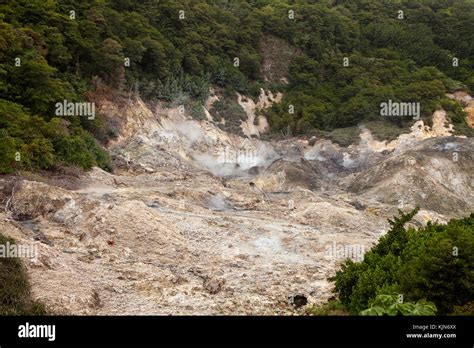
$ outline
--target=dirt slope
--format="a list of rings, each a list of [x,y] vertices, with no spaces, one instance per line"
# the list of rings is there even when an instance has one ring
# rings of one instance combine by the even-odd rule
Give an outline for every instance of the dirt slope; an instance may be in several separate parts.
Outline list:
[[[120,107],[111,102],[103,104],[102,111],[123,118],[120,137],[109,147],[118,168],[112,175],[97,168],[76,180],[75,188],[64,188],[45,182],[15,178],[0,179],[3,206],[0,215],[0,232],[14,237],[22,244],[38,246],[38,257],[27,261],[34,297],[43,301],[52,312],[75,314],[289,314],[296,312],[290,297],[300,293],[308,298],[308,305],[325,301],[332,294],[328,279],[346,257],[358,259],[388,228],[386,220],[400,209],[407,210],[418,204],[422,209],[413,222],[420,226],[430,220],[445,221],[453,216],[466,215],[473,207],[473,140],[448,136],[422,136],[406,135],[390,149],[372,141],[363,133],[360,144],[344,149],[320,139],[313,146],[303,139],[289,139],[278,142],[265,142],[225,133],[210,121],[194,121],[160,104],[154,111],[137,99]],[[225,151],[244,151],[248,151],[234,161],[222,162],[218,160]]]

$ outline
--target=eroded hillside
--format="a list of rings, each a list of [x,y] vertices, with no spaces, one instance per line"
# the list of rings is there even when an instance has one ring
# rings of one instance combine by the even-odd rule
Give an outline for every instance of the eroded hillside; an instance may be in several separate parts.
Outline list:
[[[108,147],[117,167],[113,174],[97,168],[74,179],[67,185],[32,177],[6,177],[1,179],[3,208],[0,221],[0,232],[13,237],[20,243],[37,245],[38,257],[27,262],[34,297],[43,301],[51,312],[73,314],[274,314],[295,312],[292,296],[303,295],[310,305],[323,302],[331,296],[331,285],[327,280],[346,256],[357,260],[388,227],[386,219],[396,214],[398,209],[409,210],[418,205],[422,208],[412,223],[421,225],[430,220],[447,221],[450,217],[466,215],[473,207],[474,139],[452,136],[443,111],[435,113],[432,128],[418,121],[409,132],[390,142],[375,141],[367,129],[361,129],[360,143],[344,148],[323,139],[288,138],[280,141],[264,141],[226,132],[213,119],[193,120],[187,112],[164,104],[149,107],[138,98],[126,101],[101,100],[101,113],[120,119],[120,134]],[[260,134],[259,123],[255,124],[255,109],[276,100],[263,92],[258,105],[239,99],[246,106],[247,119],[241,120],[241,129]]]

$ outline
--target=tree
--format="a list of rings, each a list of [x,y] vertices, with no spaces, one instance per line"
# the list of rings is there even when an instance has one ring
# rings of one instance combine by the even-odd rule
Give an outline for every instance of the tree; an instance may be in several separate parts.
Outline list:
[[[124,81],[125,77],[124,58],[122,45],[117,41],[111,38],[108,38],[103,41],[101,48],[98,51],[99,54],[98,61],[99,70],[104,78],[109,81],[112,86],[119,88]]]

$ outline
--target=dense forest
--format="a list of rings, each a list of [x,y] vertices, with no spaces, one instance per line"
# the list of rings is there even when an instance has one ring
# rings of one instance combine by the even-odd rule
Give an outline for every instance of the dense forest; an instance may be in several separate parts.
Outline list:
[[[158,99],[176,103],[188,102],[195,106],[203,102],[209,94],[209,86],[216,86],[230,93],[237,91],[255,98],[261,87],[284,92],[284,99],[267,113],[273,131],[290,130],[293,135],[315,131],[327,132],[354,127],[363,122],[380,130],[402,128],[414,121],[410,119],[396,118],[380,121],[379,102],[387,100],[417,102],[421,103],[421,116],[427,119],[436,108],[444,107],[458,132],[472,136],[472,130],[466,126],[461,105],[444,97],[446,92],[456,90],[474,91],[474,29],[474,0],[391,1],[367,0],[322,0],[318,1],[264,0],[231,1],[227,0],[190,1],[82,0],[10,0],[0,3],[0,174],[24,168],[52,169],[69,165],[77,165],[87,169],[95,165],[111,170],[110,159],[101,146],[116,135],[116,130],[107,125],[99,114],[93,120],[85,117],[56,117],[54,105],[63,101],[85,101],[95,89],[98,81],[116,90],[133,91],[147,101]],[[273,65],[286,73],[288,80],[264,77],[263,44],[273,42],[277,47]],[[292,53],[289,58],[283,53],[289,49]]]

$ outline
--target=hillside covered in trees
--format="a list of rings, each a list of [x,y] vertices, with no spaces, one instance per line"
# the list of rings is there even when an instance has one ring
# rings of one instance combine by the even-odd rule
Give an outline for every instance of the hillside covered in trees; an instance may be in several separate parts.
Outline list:
[[[413,122],[411,118],[380,119],[379,104],[388,100],[421,103],[421,117],[427,119],[439,106],[444,108],[458,132],[472,136],[472,129],[467,127],[461,105],[444,97],[447,92],[457,90],[474,91],[474,0],[392,1],[331,0],[311,1],[271,0],[146,1],[124,0],[10,0],[0,4],[0,174],[24,168],[52,169],[66,165],[76,165],[86,169],[95,165],[111,170],[110,159],[101,146],[116,135],[116,130],[101,117],[57,117],[55,104],[64,100],[74,102],[87,101],[99,82],[115,90],[138,94],[147,101],[161,100],[198,107],[207,99],[210,86],[216,86],[231,94],[236,91],[252,97],[257,96],[261,87],[284,93],[283,101],[267,111],[273,133],[288,129],[293,134],[332,131],[336,129],[354,127],[362,122],[392,132]],[[265,73],[265,45],[274,43],[273,66],[282,69],[287,79],[269,78]],[[282,48],[286,47],[293,53],[286,58]]]

